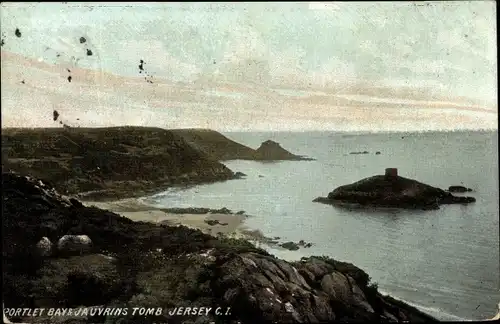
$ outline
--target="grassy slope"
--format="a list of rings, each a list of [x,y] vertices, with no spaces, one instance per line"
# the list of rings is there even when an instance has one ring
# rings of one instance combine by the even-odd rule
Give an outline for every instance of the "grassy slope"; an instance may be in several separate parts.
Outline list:
[[[210,156],[218,160],[245,159],[254,159],[256,152],[255,150],[242,144],[238,143],[215,131],[206,129],[176,129],[172,132],[184,138],[195,147],[205,152]]]
[[[181,137],[171,131],[158,128],[134,127],[112,127],[108,128],[74,128],[70,129],[54,128],[24,129],[2,129],[2,164],[3,168],[29,174],[49,182],[62,192],[72,194],[91,191],[101,191],[122,196],[164,186],[188,183],[198,183],[229,179],[234,175],[231,170],[190,145]]]

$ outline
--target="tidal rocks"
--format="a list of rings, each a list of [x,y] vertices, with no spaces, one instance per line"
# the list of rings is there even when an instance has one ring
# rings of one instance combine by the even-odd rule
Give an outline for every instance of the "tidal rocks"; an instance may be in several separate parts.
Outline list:
[[[298,250],[300,248],[298,244],[290,241],[288,242],[287,242],[280,244],[280,246],[286,249],[293,251]]]
[[[462,186],[450,186],[448,189],[449,192],[456,193],[472,192],[473,190],[470,188],[469,188]]]
[[[238,179],[243,178],[247,176],[245,173],[241,172],[236,172],[234,176],[234,177]]]
[[[219,209],[215,209],[199,207],[188,207],[186,208],[168,208],[160,209],[163,211],[167,213],[178,214],[223,214],[227,215],[235,213],[234,212],[225,207],[223,207]],[[236,214],[240,215],[245,213],[244,211],[240,211],[236,213]]]
[[[397,175],[397,169],[386,169],[386,174],[373,176],[348,185],[341,186],[329,193],[327,197],[318,197],[312,201],[328,204],[344,206],[349,205],[359,206],[382,207],[414,209],[439,209],[439,205],[444,204],[465,204],[472,203],[476,201],[474,197],[457,197],[441,189],[430,186],[411,179],[405,178]]]
[[[229,224],[227,223],[221,223],[220,221],[216,220],[205,220],[204,222],[211,226],[219,225],[223,226],[227,226]]]
[[[476,202],[476,199],[473,197],[466,197],[449,195],[442,198],[440,201],[441,204],[467,204]]]
[[[292,251],[299,250],[301,247],[308,248],[312,246],[312,243],[305,242],[304,240],[301,240],[297,243],[291,241],[280,244],[278,245],[284,248]],[[278,238],[279,240],[279,237]]]
[[[298,244],[300,245],[298,246],[301,246],[305,248],[308,248],[312,246],[313,244],[309,242],[305,242],[304,240],[300,240]]]
[[[225,309],[231,306],[231,312],[225,319],[229,323],[243,323],[282,322],[293,323],[327,321],[382,321],[392,317],[399,321],[431,321],[435,319],[405,304],[392,302],[388,297],[380,295],[365,272],[351,264],[322,257],[313,257],[291,263],[274,257],[246,241],[223,237],[217,238],[183,226],[174,227],[134,221],[95,207],[75,206],[47,186],[42,193],[35,180],[12,174],[3,173],[3,196],[2,213],[4,230],[3,259],[3,295],[6,307],[73,307],[101,305],[111,307],[161,307],[165,309],[184,306],[197,307],[211,305]],[[94,241],[92,254],[67,257],[56,256],[40,260],[32,252],[34,246],[44,235],[51,241],[65,235],[74,235],[85,233]],[[199,317],[187,315],[174,317],[165,313],[160,316],[135,317],[131,315],[100,318],[92,317],[79,319],[79,323],[101,322],[126,324],[163,322],[174,323],[195,322]],[[202,319],[212,323],[218,320],[213,313]],[[47,322],[52,322],[51,318],[38,318]]]

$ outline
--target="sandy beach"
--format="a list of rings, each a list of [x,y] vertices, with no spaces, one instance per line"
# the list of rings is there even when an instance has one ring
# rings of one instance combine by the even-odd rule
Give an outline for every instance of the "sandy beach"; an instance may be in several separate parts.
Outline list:
[[[244,221],[249,215],[240,214],[233,214],[211,213],[202,214],[186,213],[173,213],[142,204],[138,199],[132,198],[109,202],[85,202],[85,206],[92,206],[111,211],[135,221],[151,222],[173,226],[183,225],[194,229],[198,229],[207,234],[214,235],[222,235],[241,238],[268,243],[272,243],[272,240],[266,237],[258,231],[250,230],[244,226]]]

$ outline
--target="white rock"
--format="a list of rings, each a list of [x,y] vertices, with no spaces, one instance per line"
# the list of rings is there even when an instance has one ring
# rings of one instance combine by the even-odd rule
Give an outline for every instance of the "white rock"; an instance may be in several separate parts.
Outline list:
[[[57,244],[57,247],[60,252],[69,253],[77,253],[82,254],[89,251],[92,246],[92,240],[86,235],[65,235],[60,238]]]
[[[51,241],[46,237],[42,237],[42,238],[36,245],[37,253],[41,256],[48,256],[51,254],[53,245]]]

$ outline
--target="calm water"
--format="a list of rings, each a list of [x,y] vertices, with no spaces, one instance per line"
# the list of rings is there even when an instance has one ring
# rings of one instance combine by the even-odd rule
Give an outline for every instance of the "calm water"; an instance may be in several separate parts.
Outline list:
[[[315,133],[227,133],[228,137],[255,148],[264,140],[273,139],[292,152],[313,157],[318,161],[266,163],[247,161],[230,161],[225,164],[233,170],[248,174],[246,179],[200,186],[186,190],[169,191],[146,199],[147,203],[157,206],[180,207],[192,206],[244,210],[251,215],[246,224],[250,228],[259,229],[267,236],[280,236],[283,241],[297,241],[302,239],[314,243],[312,248],[295,251],[270,250],[275,255],[293,260],[304,255],[327,255],[340,260],[349,261],[366,270],[379,285],[380,290],[406,301],[443,320],[484,319],[494,316],[500,297],[499,262],[498,167],[498,133],[451,133],[351,135],[319,132]],[[468,206],[450,205],[435,211],[350,211],[312,202],[315,197],[324,196],[336,187],[370,176],[383,173],[386,167],[398,167],[400,175],[442,188],[462,184],[477,190],[469,195],[476,197],[477,202]],[[349,151],[370,151],[369,155],[348,155]]]

